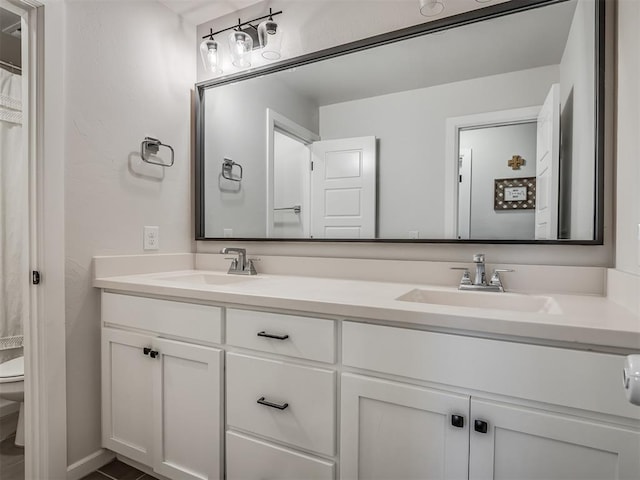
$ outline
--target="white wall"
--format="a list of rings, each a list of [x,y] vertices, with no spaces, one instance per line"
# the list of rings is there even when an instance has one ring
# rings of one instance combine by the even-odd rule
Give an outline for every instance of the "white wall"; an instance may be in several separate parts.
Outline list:
[[[618,30],[617,85],[618,108],[617,117],[617,160],[616,229],[616,269],[640,276],[640,242],[638,229],[640,224],[640,64],[639,48],[640,44],[640,3],[636,0],[620,0],[618,4]]]
[[[409,231],[417,229],[421,238],[445,238],[445,185],[446,119],[452,117],[541,105],[544,101],[550,85],[558,81],[558,66],[550,66],[464,81],[320,107],[320,135],[323,140],[373,135],[379,139],[379,237],[384,238],[410,238]]]
[[[208,237],[223,237],[224,229],[232,229],[232,237],[253,237],[262,238],[266,236],[267,112],[269,108],[313,132],[318,132],[318,108],[315,103],[288,88],[278,80],[271,77],[264,77],[258,87],[255,79],[226,86],[222,89],[207,89],[205,95],[206,108],[205,127],[206,134],[205,169],[205,213],[205,231]],[[221,167],[224,156],[231,159],[243,166],[243,178],[240,183],[221,179]],[[260,132],[258,138],[246,138],[246,132]],[[271,80],[269,85],[265,86],[266,79]],[[239,104],[243,105],[242,109],[237,108]]]
[[[465,130],[460,132],[460,149],[472,149],[471,211],[470,238],[481,239],[512,239],[533,240],[535,235],[535,209],[501,210],[494,210],[495,179],[531,177],[536,177],[536,151],[537,123],[530,123]],[[525,164],[515,171],[506,164],[516,154],[525,159]]]
[[[68,465],[77,461],[100,449],[100,306],[98,290],[92,287],[92,256],[97,255],[142,253],[142,231],[144,225],[158,225],[160,229],[160,252],[187,252],[192,250],[191,153],[191,93],[195,79],[195,27],[186,23],[164,6],[154,1],[118,2],[102,0],[89,2],[72,1],[66,4],[66,38],[59,38],[59,45],[47,45],[49,54],[59,56],[58,68],[64,69],[66,108],[58,114],[64,125],[65,157],[65,215],[66,251],[66,329],[68,440]],[[141,142],[146,135],[156,137],[175,148],[175,166],[166,169],[142,163],[138,153]]]
[[[560,93],[561,105],[564,106],[568,97],[573,89],[572,175],[571,208],[571,238],[593,238],[593,222],[592,207],[594,203],[593,187],[595,176],[595,156],[593,148],[593,141],[595,129],[595,104],[594,100],[595,82],[593,58],[593,47],[595,43],[595,35],[593,27],[595,23],[595,2],[591,0],[581,0],[577,5],[560,66]]]

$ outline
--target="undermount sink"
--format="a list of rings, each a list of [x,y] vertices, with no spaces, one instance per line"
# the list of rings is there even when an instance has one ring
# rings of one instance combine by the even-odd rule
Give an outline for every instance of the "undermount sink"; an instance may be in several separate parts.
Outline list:
[[[256,280],[256,277],[226,274],[206,273],[190,273],[188,274],[183,274],[158,277],[158,280],[180,283],[185,283],[193,285],[226,285],[246,282]]]
[[[472,308],[494,309],[523,312],[555,314],[561,314],[560,308],[553,298],[546,296],[540,296],[510,293],[472,292],[414,289],[396,299],[402,301]]]

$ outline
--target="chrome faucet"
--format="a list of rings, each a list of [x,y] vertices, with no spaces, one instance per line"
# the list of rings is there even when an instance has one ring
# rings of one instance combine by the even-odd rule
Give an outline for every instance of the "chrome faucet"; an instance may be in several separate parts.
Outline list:
[[[231,258],[232,261],[227,274],[250,275],[256,275],[257,273],[252,260],[246,258],[246,249],[231,247],[226,247],[221,250],[221,254],[233,253],[237,253],[237,258]]]
[[[505,272],[512,272],[515,270],[509,269],[494,269],[491,279],[487,282],[486,277],[485,254],[474,254],[473,259],[475,266],[475,277],[472,283],[469,268],[465,267],[454,267],[451,269],[464,270],[463,276],[459,285],[459,290],[485,291],[492,292],[504,292],[504,288],[499,274]]]

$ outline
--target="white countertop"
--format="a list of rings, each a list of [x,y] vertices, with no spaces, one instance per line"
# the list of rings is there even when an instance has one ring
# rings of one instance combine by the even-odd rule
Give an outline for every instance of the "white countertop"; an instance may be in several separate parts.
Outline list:
[[[114,291],[207,301],[238,306],[287,310],[408,326],[492,337],[522,337],[523,341],[533,341],[552,344],[564,343],[613,348],[640,352],[640,317],[601,296],[571,295],[549,295],[557,304],[561,313],[536,313],[484,308],[475,308],[401,301],[396,299],[414,289],[423,289],[456,292],[455,288],[415,284],[263,274],[250,277],[237,276],[238,282],[230,284],[208,284],[177,280],[170,277],[204,274],[229,278],[225,272],[193,270],[157,273],[95,278],[93,286]],[[482,293],[482,295],[518,295],[507,293]]]

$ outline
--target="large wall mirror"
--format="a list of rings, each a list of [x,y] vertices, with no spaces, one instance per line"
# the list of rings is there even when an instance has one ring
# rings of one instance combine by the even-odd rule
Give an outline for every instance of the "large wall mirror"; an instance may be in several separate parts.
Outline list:
[[[196,173],[197,239],[263,239],[525,243],[602,243],[603,161],[603,84],[604,0],[516,0],[243,73],[198,84]]]

